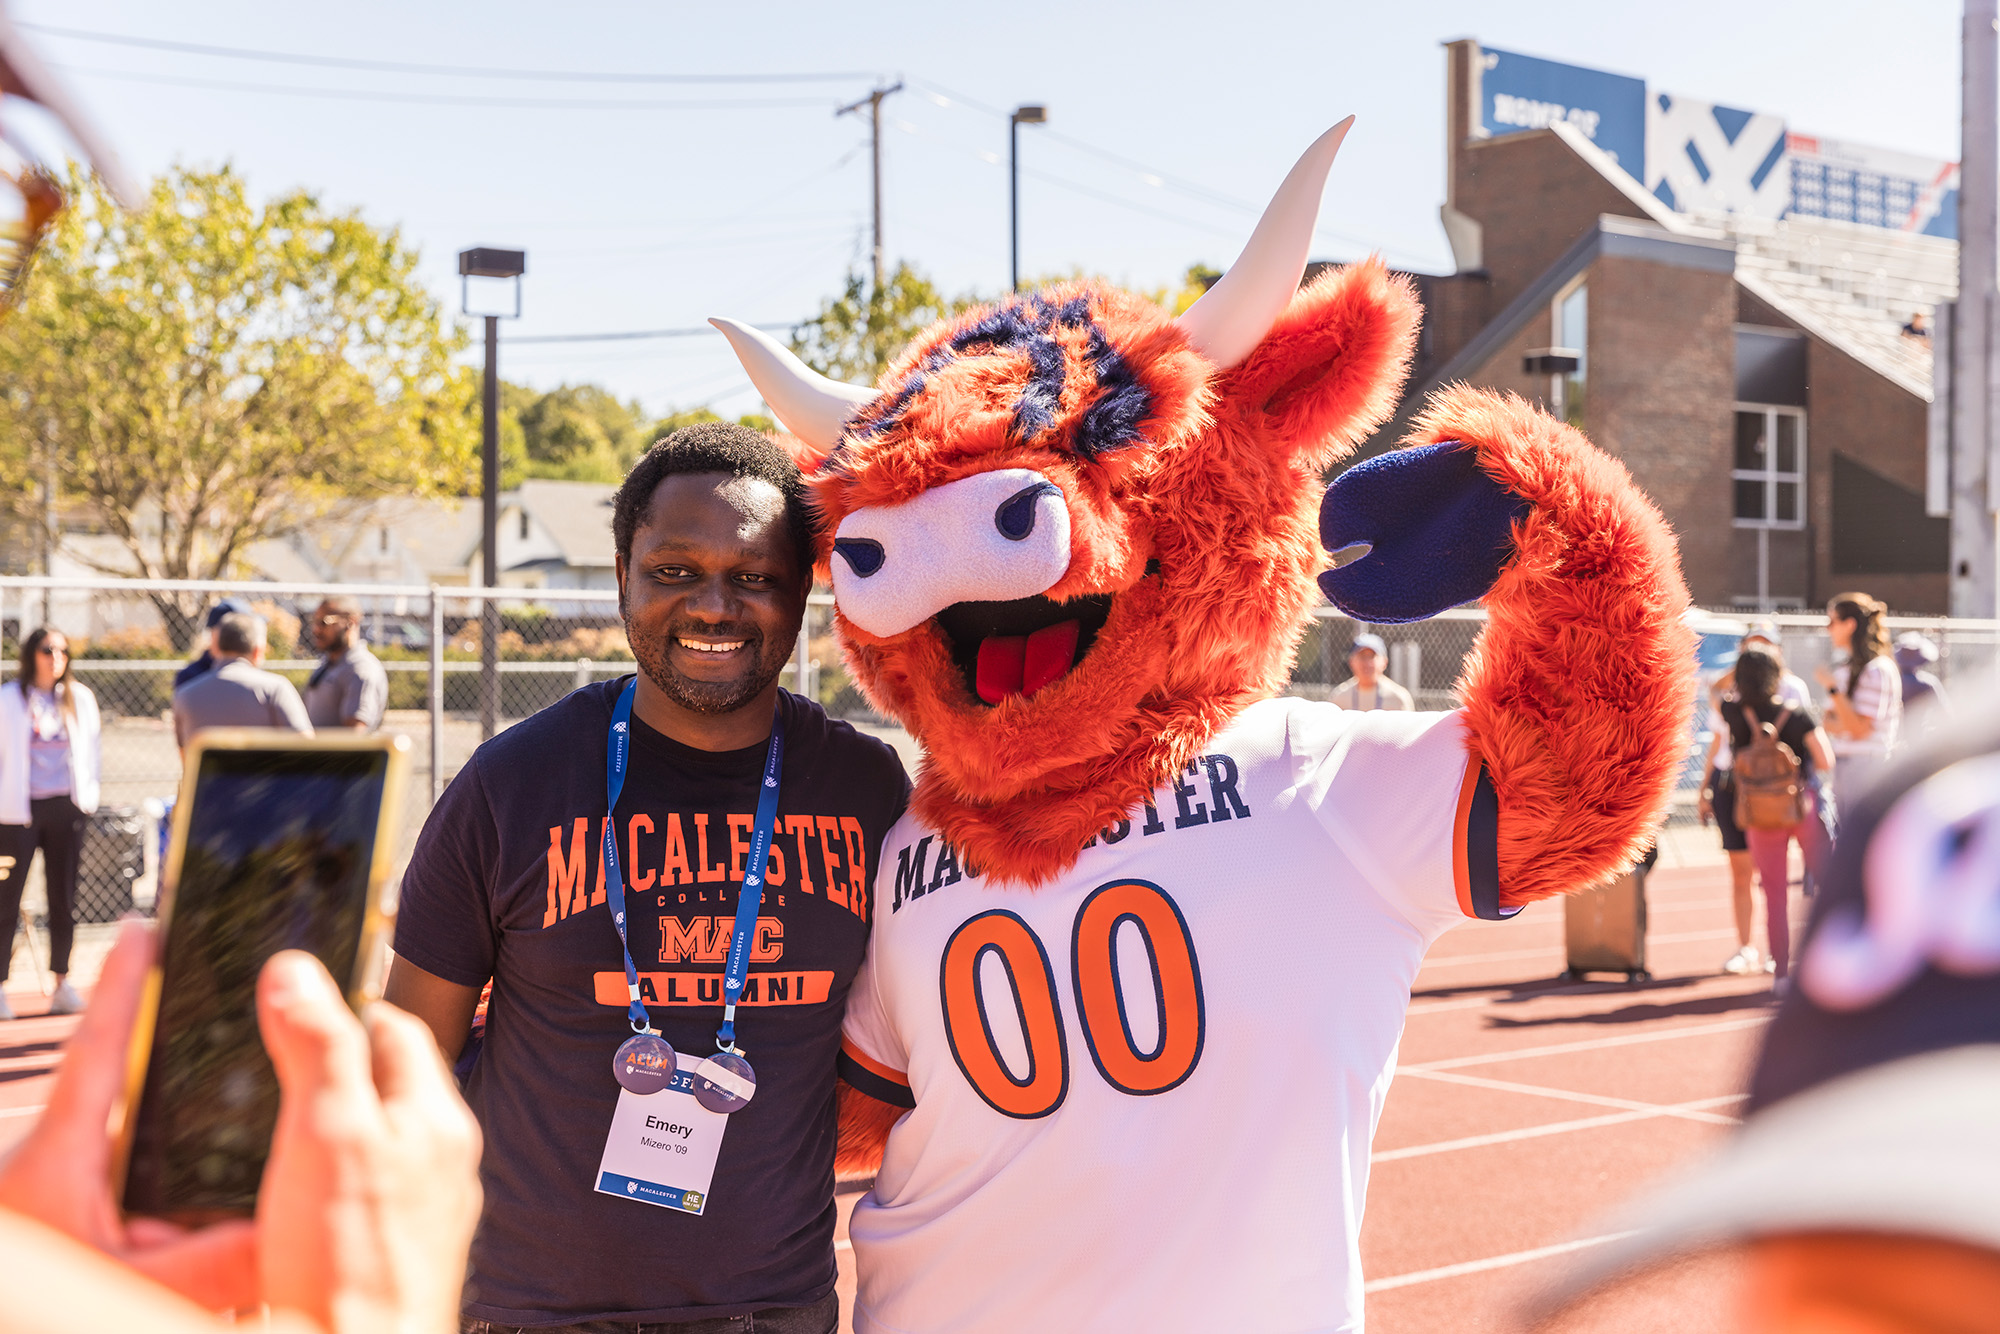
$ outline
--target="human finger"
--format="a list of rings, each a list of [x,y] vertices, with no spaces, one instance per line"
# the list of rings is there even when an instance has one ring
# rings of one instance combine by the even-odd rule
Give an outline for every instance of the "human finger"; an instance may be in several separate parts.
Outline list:
[[[163,1223],[135,1220],[126,1231],[131,1245],[122,1258],[144,1274],[208,1310],[233,1311],[249,1309],[261,1304],[256,1227],[248,1221],[230,1221],[187,1232]]]
[[[259,978],[257,996],[260,1027],[286,1102],[307,1099],[324,1092],[374,1101],[371,1062],[366,1035],[319,959],[300,951],[282,951],[267,961]]]
[[[427,1100],[442,1093],[459,1102],[456,1085],[439,1052],[431,1030],[413,1015],[383,1001],[368,1005],[362,1016],[370,1038],[375,1084],[385,1103],[413,1100]]]
[[[111,952],[107,956],[85,1014],[70,1040],[41,1124],[101,1140],[111,1108],[121,1093],[126,1073],[126,1056],[139,1004],[153,956],[153,933],[150,923],[130,919],[122,924]]]

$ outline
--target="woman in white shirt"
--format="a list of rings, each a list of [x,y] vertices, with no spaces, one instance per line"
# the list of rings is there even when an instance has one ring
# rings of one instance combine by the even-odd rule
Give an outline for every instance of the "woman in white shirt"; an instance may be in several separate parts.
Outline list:
[[[98,805],[100,761],[98,708],[93,692],[72,678],[67,637],[45,625],[29,633],[22,642],[17,678],[0,686],[0,914],[11,940],[30,861],[38,847],[42,852],[48,903],[51,970],[57,982],[49,1007],[50,1014],[74,1014],[83,1008],[82,999],[67,980],[74,929],[73,911],[81,845],[88,818]],[[0,1021],[15,1018],[13,1010],[0,989]],[[0,956],[0,984],[4,984],[12,958]]]
[[[1828,694],[1829,705],[1823,726],[1832,739],[1836,763],[1833,780],[1837,808],[1844,807],[1877,776],[1895,747],[1901,714],[1901,675],[1893,659],[1885,625],[1886,605],[1863,593],[1846,593],[1833,598],[1828,607],[1828,634],[1837,659],[1845,656],[1845,670],[1818,669],[1816,675]]]

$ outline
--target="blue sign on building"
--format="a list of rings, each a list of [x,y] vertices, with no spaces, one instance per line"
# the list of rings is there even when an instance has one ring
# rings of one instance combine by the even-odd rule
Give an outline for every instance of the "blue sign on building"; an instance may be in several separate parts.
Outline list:
[[[1480,79],[1480,124],[1487,135],[1494,136],[1546,127],[1557,122],[1568,122],[1611,156],[1635,179],[1645,179],[1646,87],[1644,80],[1484,47]]]

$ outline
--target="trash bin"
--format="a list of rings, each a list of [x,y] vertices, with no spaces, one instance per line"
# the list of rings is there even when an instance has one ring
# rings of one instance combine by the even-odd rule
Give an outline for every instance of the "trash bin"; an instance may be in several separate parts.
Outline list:
[[[1575,982],[1591,972],[1623,972],[1632,983],[1651,979],[1646,963],[1647,908],[1645,890],[1646,876],[1658,857],[1656,844],[1635,867],[1602,885],[1566,896],[1564,905],[1567,978]]]
[[[133,909],[135,884],[145,872],[145,822],[137,806],[102,806],[89,817],[80,853],[74,920],[80,923],[113,922]]]

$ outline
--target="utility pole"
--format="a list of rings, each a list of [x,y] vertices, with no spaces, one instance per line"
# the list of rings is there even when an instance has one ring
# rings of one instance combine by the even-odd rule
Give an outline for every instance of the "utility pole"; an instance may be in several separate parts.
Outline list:
[[[1966,0],[1963,13],[1961,179],[1958,208],[1959,290],[1948,335],[1949,373],[1934,390],[1949,393],[1949,507],[1950,549],[1949,612],[1956,617],[1993,618],[1996,614],[1996,510],[2000,510],[2000,432],[1995,432],[1995,320],[2000,307],[2000,137],[2000,0]]]
[[[881,107],[885,97],[903,90],[903,84],[899,81],[892,86],[876,88],[867,96],[837,110],[836,116],[854,113],[864,106],[869,108],[871,140],[873,246],[872,250],[874,291],[879,293],[884,283],[884,252],[882,222],[882,158]]]

